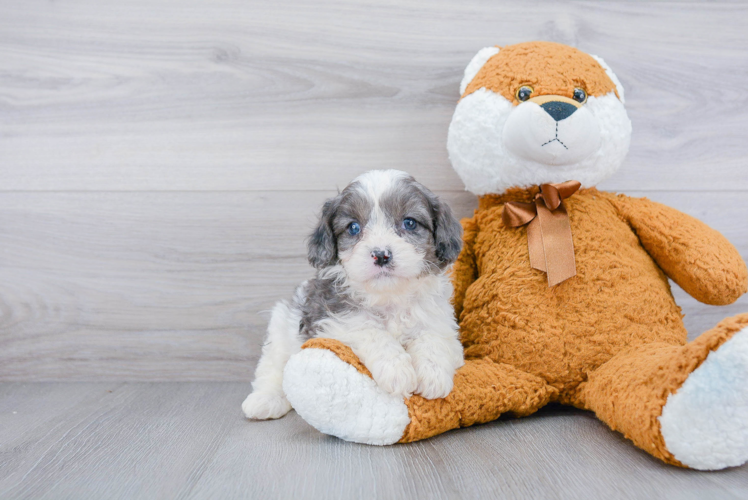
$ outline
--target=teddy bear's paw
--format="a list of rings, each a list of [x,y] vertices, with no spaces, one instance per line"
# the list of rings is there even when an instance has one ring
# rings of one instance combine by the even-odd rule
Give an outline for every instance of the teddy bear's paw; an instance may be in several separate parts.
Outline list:
[[[391,394],[407,398],[411,396],[416,390],[418,383],[417,375],[412,363],[410,355],[404,353],[393,357],[381,358],[366,366],[371,372],[374,380],[380,388]]]
[[[703,363],[688,377],[679,390],[669,396],[660,416],[661,431],[667,448],[677,460],[691,468],[703,470],[714,470],[741,465],[748,460],[748,327],[735,334],[715,351],[711,352]]]
[[[408,409],[403,398],[389,393],[380,388],[374,380],[326,349],[308,348],[292,356],[285,367],[283,382],[284,392],[298,414],[308,423],[323,433],[335,436],[348,441],[378,445],[392,444],[400,440],[410,420]]]
[[[249,419],[263,420],[268,419],[276,419],[281,417],[288,413],[291,409],[291,405],[283,394],[270,393],[266,392],[252,392],[245,400],[242,404],[242,409],[246,417]]]
[[[436,399],[446,397],[451,391],[453,387],[453,381],[455,370],[450,366],[442,366],[427,359],[414,358],[414,365],[418,380],[418,385],[415,392],[426,399]]]

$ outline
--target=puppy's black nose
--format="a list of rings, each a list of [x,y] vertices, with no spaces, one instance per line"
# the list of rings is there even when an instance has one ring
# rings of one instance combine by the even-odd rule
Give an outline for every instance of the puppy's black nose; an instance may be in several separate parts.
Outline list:
[[[383,266],[387,265],[390,261],[392,257],[390,250],[376,250],[372,251],[371,255],[375,262],[375,265],[379,266]]]
[[[572,115],[578,108],[571,104],[559,101],[548,101],[540,106],[557,122],[565,119]]]

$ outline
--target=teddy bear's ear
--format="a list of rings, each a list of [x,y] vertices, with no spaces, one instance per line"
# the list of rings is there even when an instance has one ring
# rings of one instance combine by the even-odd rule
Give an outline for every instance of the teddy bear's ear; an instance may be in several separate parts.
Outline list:
[[[602,58],[594,55],[590,56],[595,59],[605,71],[608,77],[609,77],[616,87],[616,92],[622,104],[625,104],[624,90],[619,80],[615,74],[612,70]]]
[[[480,70],[490,58],[499,53],[499,47],[487,47],[480,50],[472,59],[465,69],[463,78],[460,85],[460,95],[464,94],[467,87]]]

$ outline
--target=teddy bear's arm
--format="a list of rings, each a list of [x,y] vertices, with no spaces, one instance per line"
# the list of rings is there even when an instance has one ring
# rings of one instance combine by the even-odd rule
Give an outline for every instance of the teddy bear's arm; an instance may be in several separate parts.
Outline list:
[[[477,278],[477,266],[474,251],[474,246],[475,240],[478,230],[478,226],[474,218],[466,219],[461,220],[463,227],[463,248],[452,270],[452,277],[454,289],[453,302],[455,310],[455,315],[458,320],[462,311],[464,299],[467,289]]]
[[[619,195],[612,199],[619,211],[635,231],[642,245],[667,275],[693,297],[704,303],[714,305],[726,305],[732,303],[748,290],[748,268],[736,249],[723,235],[696,219],[674,209],[644,198],[633,198]]]

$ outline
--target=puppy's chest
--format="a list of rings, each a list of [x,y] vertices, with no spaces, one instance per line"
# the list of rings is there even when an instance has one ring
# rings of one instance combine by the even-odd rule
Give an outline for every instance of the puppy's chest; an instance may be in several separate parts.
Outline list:
[[[422,330],[424,326],[415,311],[419,304],[413,304],[409,306],[392,306],[369,311],[366,312],[369,320],[377,323],[382,330],[385,331],[394,338],[398,339],[401,343],[406,342]]]

